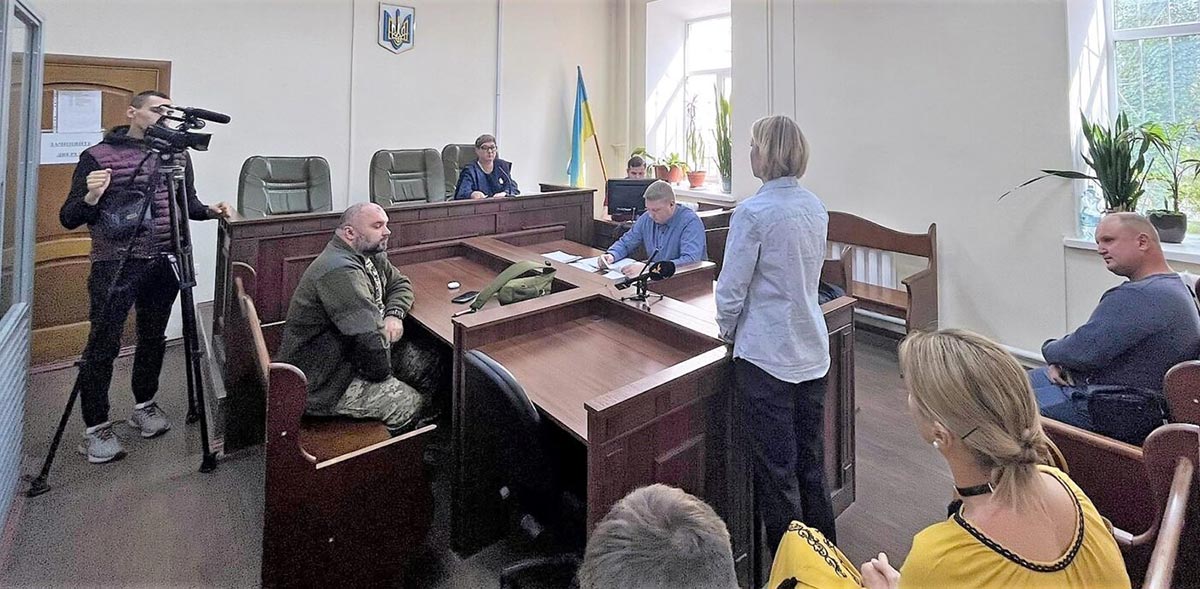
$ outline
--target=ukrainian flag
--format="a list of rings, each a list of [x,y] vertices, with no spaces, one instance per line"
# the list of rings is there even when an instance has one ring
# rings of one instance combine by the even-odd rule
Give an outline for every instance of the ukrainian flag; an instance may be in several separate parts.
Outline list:
[[[574,111],[571,146],[571,155],[568,167],[569,182],[571,186],[581,186],[584,182],[584,154],[583,149],[584,143],[595,135],[594,126],[580,67],[577,65],[577,87]]]

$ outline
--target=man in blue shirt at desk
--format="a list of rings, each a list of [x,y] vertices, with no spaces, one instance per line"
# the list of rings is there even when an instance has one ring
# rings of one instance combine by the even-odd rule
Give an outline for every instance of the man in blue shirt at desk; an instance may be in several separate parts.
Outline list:
[[[647,262],[660,261],[671,261],[678,265],[699,262],[707,257],[704,223],[692,209],[677,205],[672,187],[666,182],[660,180],[651,184],[646,190],[644,196],[646,212],[638,218],[633,227],[620,238],[599,260],[605,265],[626,258],[642,246],[650,256]],[[633,277],[641,273],[645,263],[633,263],[620,269],[626,276]]]

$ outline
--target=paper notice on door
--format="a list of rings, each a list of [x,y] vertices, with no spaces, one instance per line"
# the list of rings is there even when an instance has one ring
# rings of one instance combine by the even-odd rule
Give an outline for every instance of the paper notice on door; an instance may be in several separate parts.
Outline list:
[[[90,133],[102,130],[102,95],[100,91],[86,90],[55,90],[54,95],[54,124],[53,128],[56,133]]]
[[[73,133],[62,133],[42,132],[41,137],[41,145],[40,164],[77,164],[81,152],[90,147],[99,143],[103,137],[103,132]]]

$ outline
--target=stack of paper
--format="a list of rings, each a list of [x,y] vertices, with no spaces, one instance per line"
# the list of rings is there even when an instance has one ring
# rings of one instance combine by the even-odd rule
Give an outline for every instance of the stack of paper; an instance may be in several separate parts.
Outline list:
[[[573,255],[557,250],[548,253],[540,254],[545,258],[562,263],[572,263],[582,259],[582,256]]]

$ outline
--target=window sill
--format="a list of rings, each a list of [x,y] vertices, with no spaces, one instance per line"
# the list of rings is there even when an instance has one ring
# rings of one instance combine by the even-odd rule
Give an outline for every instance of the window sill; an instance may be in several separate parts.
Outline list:
[[[1191,264],[1200,264],[1200,237],[1194,236],[1187,236],[1182,244],[1162,244],[1164,254],[1167,260]],[[1094,252],[1096,247],[1095,242],[1087,239],[1074,237],[1066,237],[1063,241],[1064,247]]]
[[[679,197],[685,197],[702,201],[714,201],[720,203],[736,203],[737,199],[734,195],[721,192],[719,184],[713,184],[709,183],[698,189],[685,188],[681,186],[677,187],[673,187],[675,194]]]

